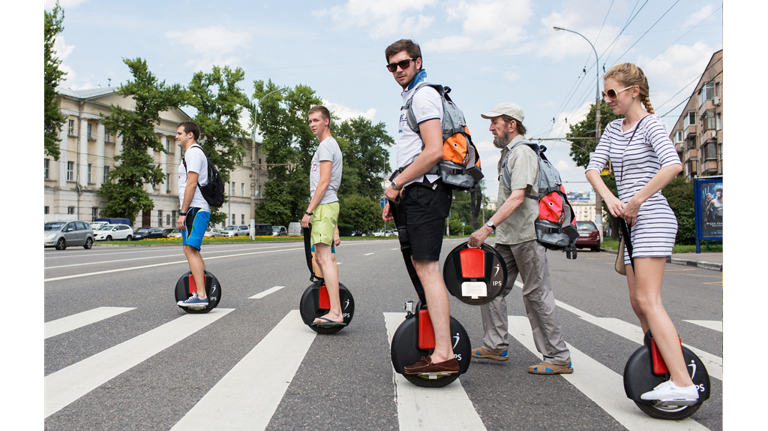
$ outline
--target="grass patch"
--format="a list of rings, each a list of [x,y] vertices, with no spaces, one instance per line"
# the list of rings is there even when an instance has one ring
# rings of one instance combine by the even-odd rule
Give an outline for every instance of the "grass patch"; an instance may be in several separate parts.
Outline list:
[[[715,242],[709,241],[709,250],[707,250],[705,244],[701,244],[701,253],[710,252],[723,252],[723,247],[722,242]],[[677,244],[673,246],[673,254],[678,253],[696,253],[696,245],[679,245]],[[601,247],[607,249],[615,251],[618,250],[619,241],[608,237],[603,240]]]

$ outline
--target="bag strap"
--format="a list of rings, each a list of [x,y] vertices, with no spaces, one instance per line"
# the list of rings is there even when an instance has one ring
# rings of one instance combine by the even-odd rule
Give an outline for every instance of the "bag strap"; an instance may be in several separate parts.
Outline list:
[[[641,123],[647,116],[648,115],[646,115],[639,120],[634,129],[629,141],[628,140],[627,149],[632,143],[632,141],[638,128],[639,128]],[[622,158],[622,167],[620,175],[620,181],[624,182],[623,181],[624,164],[623,157]],[[610,157],[610,145],[609,147],[609,159]],[[625,151],[626,153],[626,149],[625,147]]]
[[[634,272],[634,266],[633,247],[631,241],[631,228],[624,219],[621,219],[620,222],[621,233],[625,240],[625,245],[630,258],[631,265]],[[623,255],[623,249],[621,252]]]
[[[192,145],[189,149],[197,147],[198,148],[203,152],[203,154],[206,159],[208,175],[209,173],[210,175],[211,165],[207,155],[205,153],[201,146],[198,144],[194,144],[196,145]],[[184,165],[185,169],[186,176],[188,177],[188,168],[184,156],[182,156],[182,161]],[[202,193],[202,191],[201,186],[198,181],[197,185],[199,189],[200,188]],[[209,183],[211,179],[209,174]]]

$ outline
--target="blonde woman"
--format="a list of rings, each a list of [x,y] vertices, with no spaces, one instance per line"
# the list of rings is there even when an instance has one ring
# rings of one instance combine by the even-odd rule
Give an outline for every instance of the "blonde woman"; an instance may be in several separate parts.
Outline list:
[[[650,330],[672,378],[640,397],[645,400],[673,400],[698,401],[698,392],[687,371],[676,329],[663,307],[661,293],[666,257],[671,255],[677,230],[677,219],[660,190],[682,171],[682,164],[660,118],[655,115],[649,99],[649,84],[641,69],[632,63],[613,66],[604,76],[604,88],[603,97],[615,114],[625,116],[608,124],[586,171],[586,176],[593,187],[602,196],[612,216],[622,219],[631,232],[632,260],[626,251],[624,256],[627,272],[627,280],[632,308],[639,319],[644,332]],[[610,158],[613,167],[619,196],[613,196],[599,174]]]

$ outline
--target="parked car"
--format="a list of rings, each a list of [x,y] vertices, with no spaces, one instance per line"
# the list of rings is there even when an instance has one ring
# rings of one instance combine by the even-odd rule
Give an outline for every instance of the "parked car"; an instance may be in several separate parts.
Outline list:
[[[214,228],[208,228],[205,233],[203,237],[227,237],[228,235],[222,231],[218,229]]]
[[[590,221],[577,221],[577,229],[579,233],[579,237],[576,242],[576,248],[584,248],[589,247],[594,252],[600,252],[600,239],[599,232],[595,224]]]
[[[166,235],[168,235],[168,238],[181,238],[181,230],[178,228],[176,228]]]
[[[286,227],[282,226],[272,226],[272,235],[275,236],[283,236],[288,234]]]
[[[44,224],[44,247],[54,247],[58,250],[64,250],[68,246],[82,246],[86,249],[91,249],[94,242],[94,235],[89,223],[81,221],[75,221],[67,222],[60,221],[56,222],[48,222]]]
[[[90,223],[91,228],[94,232],[95,233],[100,230],[105,226],[109,225],[111,223],[104,221],[95,221]]]
[[[243,236],[250,236],[250,230],[248,225],[230,225],[224,228],[224,232],[228,237]]]
[[[134,233],[131,227],[125,224],[109,224],[95,232],[95,240],[99,241],[104,240],[108,241],[117,240],[125,240],[132,241]]]
[[[271,224],[267,223],[263,223],[261,224],[256,224],[255,227],[255,236],[272,236],[273,234],[273,228]],[[248,235],[250,234],[245,234]]]
[[[385,236],[399,236],[398,231],[396,230],[389,230],[385,231]]]
[[[379,237],[385,236],[385,232],[381,230],[377,230],[379,231],[374,231],[372,234],[372,236]]]
[[[167,235],[163,229],[159,228],[142,228],[134,233],[133,240],[139,240],[151,238],[167,238]]]

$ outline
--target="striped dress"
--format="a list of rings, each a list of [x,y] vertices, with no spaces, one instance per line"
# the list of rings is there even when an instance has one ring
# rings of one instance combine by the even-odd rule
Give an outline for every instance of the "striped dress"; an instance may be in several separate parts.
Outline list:
[[[606,128],[595,151],[592,155],[587,170],[601,171],[610,157],[615,175],[620,200],[626,203],[651,180],[662,167],[681,163],[673,144],[667,134],[662,120],[654,114],[648,114],[642,121],[632,139],[637,124],[626,131],[622,130],[622,119],[613,120]],[[666,199],[659,190],[641,205],[635,224],[631,229],[631,241],[633,248],[633,257],[665,257],[671,255],[677,231],[677,220]],[[630,265],[629,253],[625,251],[625,264]]]

